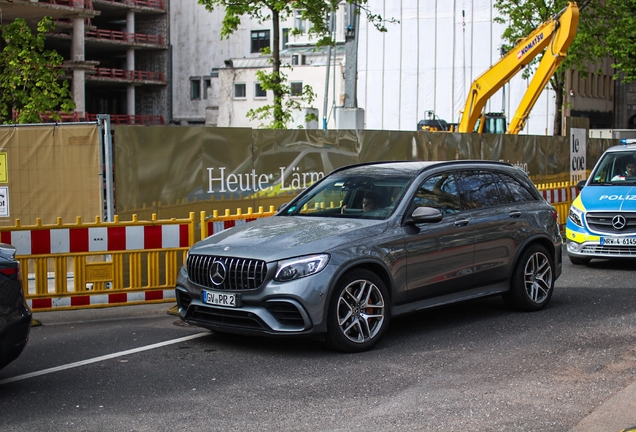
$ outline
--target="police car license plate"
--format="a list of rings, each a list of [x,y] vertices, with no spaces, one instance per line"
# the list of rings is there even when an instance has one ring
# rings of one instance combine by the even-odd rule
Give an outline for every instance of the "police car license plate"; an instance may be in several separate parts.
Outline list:
[[[202,299],[203,303],[211,305],[223,306],[230,307],[238,307],[238,294],[231,294],[221,293],[203,290],[202,293]]]
[[[602,237],[601,240],[601,245],[612,246],[631,246],[636,245],[636,238],[606,238]]]

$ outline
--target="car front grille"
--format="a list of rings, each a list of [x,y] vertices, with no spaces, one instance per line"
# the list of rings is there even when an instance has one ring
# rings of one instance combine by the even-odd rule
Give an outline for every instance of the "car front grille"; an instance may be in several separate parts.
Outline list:
[[[614,235],[619,234],[632,234],[636,233],[636,213],[632,212],[588,212],[586,216],[586,220],[589,227],[593,232],[610,234]],[[616,229],[612,222],[615,216],[624,216],[626,224],[622,229]]]
[[[187,262],[187,269],[189,279],[196,284],[207,287],[219,290],[245,290],[258,288],[263,284],[267,271],[266,261],[226,257],[222,257],[203,255],[189,255]]]
[[[216,326],[239,328],[257,330],[268,330],[269,328],[253,313],[241,310],[221,309],[196,306],[191,313],[186,317],[196,321],[205,327],[205,324]]]
[[[608,257],[632,257],[636,256],[636,247],[632,246],[611,246],[591,245],[587,245],[582,248],[580,252],[585,255],[594,255]]]

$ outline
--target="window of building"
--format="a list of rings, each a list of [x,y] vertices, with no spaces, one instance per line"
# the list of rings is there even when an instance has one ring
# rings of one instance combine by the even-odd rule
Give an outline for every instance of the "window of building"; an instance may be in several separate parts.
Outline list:
[[[234,86],[234,99],[245,99],[246,97],[246,84],[244,83],[235,83]]]
[[[291,64],[294,65],[298,65],[298,57],[300,56],[296,55],[292,55],[292,60]]]
[[[289,35],[290,29],[288,28],[283,28],[282,31],[282,49],[284,49],[288,48],[289,39]]]
[[[270,48],[270,30],[259,30],[257,31],[251,31],[251,52],[256,53],[260,52],[264,48]]]
[[[584,77],[579,80],[579,91],[578,93],[583,96],[588,96],[588,90],[587,92],[588,85],[588,81],[589,81],[587,77]]]
[[[260,83],[255,83],[254,90],[254,97],[257,98],[265,98],[267,95],[266,90],[265,90],[261,87]]]
[[[207,77],[203,79],[203,99],[207,99],[208,97],[208,90],[211,86],[211,78]]]
[[[299,30],[302,34],[305,34],[307,30],[306,22],[305,21],[302,17],[302,11],[300,10],[295,10],[295,19],[294,21],[295,29]]]
[[[301,82],[290,82],[291,96],[301,96],[302,94],[303,83]]]
[[[192,77],[190,78],[191,90],[191,100],[200,100],[201,98],[201,81],[200,77]]]

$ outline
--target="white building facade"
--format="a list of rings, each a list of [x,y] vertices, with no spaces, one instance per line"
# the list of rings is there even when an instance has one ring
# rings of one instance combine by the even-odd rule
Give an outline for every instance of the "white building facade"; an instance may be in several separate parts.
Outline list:
[[[414,130],[427,111],[434,111],[435,115],[451,123],[457,123],[472,81],[499,60],[504,26],[493,21],[496,13],[492,0],[370,0],[367,9],[388,19],[393,18],[400,23],[386,23],[387,32],[380,32],[367,22],[363,12],[358,33],[357,106],[364,109],[364,129],[385,130]],[[171,15],[173,55],[173,117],[177,122],[202,123],[233,127],[258,127],[259,123],[245,118],[246,111],[272,102],[271,94],[259,95],[255,71],[268,68],[262,55],[254,51],[254,39],[259,40],[259,32],[271,32],[271,21],[260,22],[244,19],[237,32],[225,40],[220,40],[219,33],[223,16],[222,11],[208,12],[194,0],[171,2]],[[335,128],[334,107],[342,106],[344,98],[344,57],[342,48],[346,18],[343,5],[336,20],[337,38],[341,48],[328,63],[325,52],[313,53],[310,39],[285,37],[283,29],[309,25],[293,17],[281,24],[282,60],[295,65],[288,71],[289,81],[311,85],[317,96],[312,108],[318,109],[319,128],[323,127],[322,119],[327,118],[327,128]],[[555,114],[554,92],[547,87],[535,105],[522,133],[537,135],[552,135]],[[509,118],[514,113],[528,85],[520,73],[490,99],[486,108],[488,112],[505,112]],[[329,85],[326,77],[329,64]],[[200,91],[196,91],[197,79]]]

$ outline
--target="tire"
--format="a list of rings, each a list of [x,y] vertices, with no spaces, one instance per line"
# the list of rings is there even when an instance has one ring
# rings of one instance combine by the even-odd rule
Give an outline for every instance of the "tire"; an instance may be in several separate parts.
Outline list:
[[[549,301],[552,295],[554,286],[554,266],[552,258],[543,246],[537,244],[531,246],[523,252],[512,274],[510,291],[503,294],[503,298],[507,306],[515,309],[527,311],[536,311],[545,307]]]
[[[352,353],[365,351],[371,349],[380,339],[387,329],[390,319],[390,313],[388,303],[389,296],[385,285],[377,275],[369,270],[360,269],[347,272],[338,283],[331,297],[329,304],[326,342],[330,347],[339,351]]]
[[[573,256],[568,254],[568,257],[570,261],[573,265],[585,265],[589,264],[591,260],[590,258],[586,258]]]

